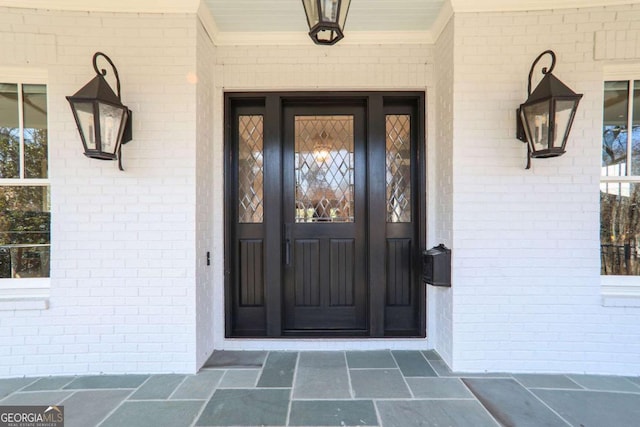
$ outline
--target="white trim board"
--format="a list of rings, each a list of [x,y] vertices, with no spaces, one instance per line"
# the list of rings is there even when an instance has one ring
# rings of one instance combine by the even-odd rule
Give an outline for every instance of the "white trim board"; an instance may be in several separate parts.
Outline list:
[[[225,338],[222,343],[216,344],[216,350],[259,350],[282,351],[338,351],[361,350],[429,350],[434,349],[426,338],[385,338],[381,339],[371,338],[347,339],[349,338],[325,338],[321,339],[313,338],[279,339],[257,339],[235,338]]]
[[[201,0],[112,0],[108,1],[98,0],[0,0],[0,7],[8,7],[53,10],[113,12],[164,13],[196,13],[201,4]],[[637,4],[638,0],[501,0],[447,0],[445,6],[450,2],[453,12],[482,12],[515,11],[580,8]]]
[[[552,10],[578,8],[600,7],[638,4],[638,0],[515,0],[450,0],[454,12],[497,12],[502,11],[506,12],[544,10]]]
[[[36,9],[53,10],[80,11],[111,12],[148,13],[196,13],[200,4],[200,0],[113,0],[106,1],[90,0],[0,0],[0,7],[6,7]]]

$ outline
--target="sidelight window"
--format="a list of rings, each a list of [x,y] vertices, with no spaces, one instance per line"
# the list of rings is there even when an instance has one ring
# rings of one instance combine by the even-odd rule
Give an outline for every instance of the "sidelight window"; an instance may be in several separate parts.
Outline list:
[[[238,217],[239,223],[262,223],[264,214],[263,210],[264,190],[263,139],[264,135],[262,115],[239,115],[238,171],[238,188],[239,196]]]
[[[411,128],[410,115],[386,115],[386,189],[387,211],[387,222],[397,223],[404,222],[411,222],[411,195]]]

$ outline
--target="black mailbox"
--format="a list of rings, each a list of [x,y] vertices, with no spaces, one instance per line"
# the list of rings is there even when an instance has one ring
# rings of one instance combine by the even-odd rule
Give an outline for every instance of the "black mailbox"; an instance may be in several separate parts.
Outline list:
[[[423,252],[423,282],[435,286],[440,286],[451,287],[451,250],[443,244],[437,246]]]

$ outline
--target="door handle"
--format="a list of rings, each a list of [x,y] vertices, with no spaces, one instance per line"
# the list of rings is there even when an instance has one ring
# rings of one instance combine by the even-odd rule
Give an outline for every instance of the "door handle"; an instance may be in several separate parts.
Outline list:
[[[291,263],[291,225],[290,223],[286,223],[284,227],[285,252],[285,265],[290,267]]]

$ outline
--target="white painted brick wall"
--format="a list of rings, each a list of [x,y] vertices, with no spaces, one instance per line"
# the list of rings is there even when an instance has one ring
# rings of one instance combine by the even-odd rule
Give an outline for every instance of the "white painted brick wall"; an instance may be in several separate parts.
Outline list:
[[[615,35],[620,31],[638,31],[639,20],[630,20],[640,9],[636,6],[515,13],[459,14],[455,16],[454,89],[454,161],[453,165],[454,207],[453,222],[455,265],[453,331],[453,369],[464,371],[586,372],[640,375],[640,308],[602,307],[599,271],[599,187],[603,85],[602,67],[606,62],[593,59],[609,59],[612,46],[608,41],[605,51],[597,49],[593,42],[614,33],[615,59],[627,58],[627,41]],[[524,170],[526,147],[515,138],[515,108],[526,99],[527,75],[532,62],[544,49],[553,49],[558,57],[554,74],[577,92],[584,93],[564,157],[534,160],[532,170]],[[640,55],[634,54],[633,60],[640,61]]]
[[[435,136],[431,136],[428,151],[430,159],[428,172],[429,186],[428,199],[429,227],[428,240],[431,246],[443,243],[451,249],[453,242],[453,179],[452,175],[454,130],[453,108],[454,104],[453,89],[454,49],[454,18],[452,17],[440,35],[435,45],[435,98],[430,100],[435,103],[435,120],[426,120],[431,131],[435,130]],[[452,365],[453,347],[453,293],[451,289],[428,286],[428,330],[433,346],[448,364]],[[457,252],[452,251],[453,261]],[[455,281],[455,269],[451,278]]]
[[[52,229],[51,294],[49,310],[0,311],[0,377],[117,372],[195,372],[195,274],[196,88],[186,80],[189,72],[194,73],[196,54],[196,16],[59,12],[0,8],[0,19],[9,33],[0,33],[0,67],[32,67],[48,70],[50,173],[52,192]],[[134,140],[123,148],[125,173],[118,171],[116,163],[85,159],[65,95],[71,95],[95,75],[90,62],[97,49],[108,54],[117,66],[121,78],[123,102],[133,110]],[[108,81],[114,77],[107,63]]]
[[[222,258],[224,253],[220,249],[214,250],[213,238],[214,198],[215,187],[223,181],[220,167],[217,171],[214,167],[214,118],[213,114],[215,89],[213,80],[215,57],[215,49],[205,30],[202,25],[198,23],[197,34],[197,144],[196,183],[197,200],[196,225],[196,269],[197,273],[196,286],[196,366],[201,367],[211,354],[214,348],[213,336],[214,332],[214,310],[213,283],[214,265],[206,265],[207,258],[206,254],[210,251],[212,260]]]
[[[344,90],[367,89],[377,90],[392,89],[425,89],[430,78],[431,68],[428,64],[433,58],[433,47],[429,45],[353,46],[339,44],[331,47],[311,45],[311,41],[309,46],[275,46],[253,47],[242,46],[222,47],[217,48],[217,61],[223,73],[223,87],[227,90],[326,90],[337,89]]]

